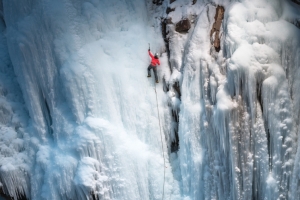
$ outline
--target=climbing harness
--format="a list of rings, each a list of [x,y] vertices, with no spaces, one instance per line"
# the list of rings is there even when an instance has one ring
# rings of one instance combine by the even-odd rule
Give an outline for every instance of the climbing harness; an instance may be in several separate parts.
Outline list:
[[[165,161],[164,150],[163,143],[163,139],[161,131],[160,115],[159,113],[158,102],[156,88],[156,83],[155,85],[155,92],[156,96],[157,110],[159,122],[160,132],[161,139],[162,151],[164,162],[164,174],[163,189],[162,196],[162,200],[164,199],[164,194],[165,178]]]

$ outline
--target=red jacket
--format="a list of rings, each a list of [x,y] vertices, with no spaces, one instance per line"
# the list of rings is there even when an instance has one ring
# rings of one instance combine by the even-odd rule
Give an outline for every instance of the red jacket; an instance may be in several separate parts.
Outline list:
[[[148,51],[149,54],[152,60],[151,61],[151,65],[154,66],[160,65],[160,63],[159,59],[155,58],[151,52],[152,51]]]

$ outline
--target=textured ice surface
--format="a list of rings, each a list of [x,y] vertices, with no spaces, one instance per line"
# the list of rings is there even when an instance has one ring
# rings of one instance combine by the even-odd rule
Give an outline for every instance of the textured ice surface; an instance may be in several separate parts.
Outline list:
[[[25,139],[28,163],[25,167],[11,163],[5,168],[1,167],[2,182],[11,195],[16,196],[13,191],[24,193],[21,189],[26,189],[26,195],[31,199],[87,199],[93,196],[99,199],[161,199],[164,186],[164,195],[170,198],[171,192],[174,199],[180,194],[169,163],[167,147],[163,140],[164,152],[162,148],[154,87],[154,80],[146,78],[146,71],[149,61],[147,50],[149,41],[153,52],[157,51],[163,43],[161,38],[156,36],[155,29],[148,25],[147,4],[139,0],[128,1],[123,0],[81,1],[50,1],[32,2],[4,1],[3,6],[9,54],[19,81],[31,120],[32,129],[28,130],[29,138]],[[169,112],[162,88],[162,84],[157,84],[158,102],[162,124],[167,124]],[[19,181],[15,179],[24,170],[29,174],[30,179],[23,179]],[[167,67],[166,62],[162,59],[163,65]],[[166,159],[164,164],[163,153]],[[165,183],[163,182],[165,170]],[[11,137],[17,137],[10,133]],[[9,182],[11,178],[15,182]]]
[[[202,10],[196,18],[194,25],[187,35],[183,36],[173,31],[172,25],[169,25],[170,61],[173,68],[180,69],[181,97],[179,120],[179,145],[178,158],[181,171],[181,190],[184,196],[197,199],[296,199],[299,191],[298,184],[298,172],[293,170],[294,159],[297,147],[297,137],[299,109],[298,102],[299,97],[293,96],[299,94],[297,87],[299,60],[299,43],[300,29],[293,24],[299,17],[299,6],[286,1],[247,1],[228,3],[219,3],[225,7],[225,13],[220,35],[221,39],[221,50],[218,54],[211,46],[211,39],[209,34],[213,24],[216,7],[214,4],[205,4],[198,1],[195,5],[198,9],[190,9],[191,13],[183,13],[183,18],[191,18],[196,10]],[[187,6],[181,10],[189,10]],[[174,46],[180,46],[179,51]],[[297,163],[294,170],[298,170]]]
[[[300,105],[299,80],[300,48],[300,7],[293,2],[280,0],[206,1],[177,0],[171,3],[167,0],[156,6],[152,1],[130,0],[68,0],[64,1],[54,0],[28,1],[6,0],[3,4],[3,23],[1,23],[0,66],[0,185],[5,193],[16,198],[25,195],[30,199],[131,199],[162,199],[163,189],[165,199],[298,199],[300,194],[298,136]],[[161,53],[159,72],[160,83],[156,86],[164,142],[161,145],[159,122],[156,107],[155,85],[153,79],[146,79],[146,69],[149,63],[147,52],[149,42],[152,51]],[[218,4],[226,8],[220,32],[221,50],[217,53],[212,46],[213,39],[210,35]],[[174,24],[185,18],[191,20],[191,28],[186,34],[176,33]],[[161,34],[161,21],[164,17],[173,23],[166,24],[166,47]],[[180,143],[178,151],[171,151],[176,141]],[[175,10],[166,15],[167,7]]]

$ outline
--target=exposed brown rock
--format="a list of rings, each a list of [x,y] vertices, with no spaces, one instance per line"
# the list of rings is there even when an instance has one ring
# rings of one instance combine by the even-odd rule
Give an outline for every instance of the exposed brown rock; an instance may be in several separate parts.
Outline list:
[[[182,19],[181,21],[176,24],[176,26],[175,30],[180,33],[187,33],[190,28],[191,28],[191,24],[189,20],[190,19]]]
[[[219,52],[220,50],[220,38],[219,34],[222,22],[224,15],[224,7],[220,6],[217,6],[215,18],[215,23],[214,21],[213,27],[210,34],[210,38],[215,33],[214,37],[214,41],[213,46],[214,46],[216,51]]]

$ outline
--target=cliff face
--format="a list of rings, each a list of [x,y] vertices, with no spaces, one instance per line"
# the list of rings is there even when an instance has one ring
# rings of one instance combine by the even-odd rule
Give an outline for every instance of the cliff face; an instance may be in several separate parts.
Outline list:
[[[194,199],[297,199],[299,190],[297,177],[299,173],[297,149],[298,145],[297,141],[299,121],[299,94],[298,90],[299,70],[299,28],[296,22],[299,18],[299,7],[291,1],[281,1],[205,2],[175,1],[171,3],[166,3],[166,13],[163,20],[163,32],[169,57],[170,73],[166,82],[171,102],[181,102],[172,104],[173,117],[178,126],[176,133],[180,142],[172,143],[178,145],[178,160],[183,194],[187,195]],[[188,27],[183,33],[179,27]]]
[[[16,1],[12,0],[1,2],[0,82],[0,191],[14,198],[43,199],[257,199],[297,199],[300,194],[299,177],[298,133],[300,108],[299,78],[300,52],[300,8],[297,1],[265,0],[242,1],[168,0],[145,1],[135,0],[94,0],[80,1],[68,0]],[[158,69],[160,83],[155,85],[154,80],[146,78],[149,61],[147,52],[149,42],[152,51],[160,54],[161,65]]]
[[[1,131],[0,185],[4,193],[16,199],[25,196],[29,199],[152,199],[162,198],[164,173],[166,178],[165,189],[170,188],[174,181],[168,159],[164,164],[162,145],[159,129],[154,90],[153,83],[146,79],[146,70],[149,63],[147,52],[149,41],[154,49],[163,39],[156,39],[155,34],[148,24],[146,3],[139,0],[66,1],[53,0],[33,1],[23,1],[3,1],[3,44],[7,44],[7,49],[3,48],[10,63],[10,76],[18,80],[14,85],[0,84],[10,92],[19,95],[20,99],[12,99],[26,108],[22,110],[13,107],[14,103],[1,93],[1,97],[13,108],[0,114],[8,119],[1,122],[1,128],[10,128],[8,133]],[[158,105],[162,114],[166,103],[164,99],[162,89],[158,89]],[[28,123],[19,124],[19,128],[13,124],[19,121],[12,115],[18,111],[23,115],[18,118]],[[3,76],[1,81],[11,78]],[[1,106],[5,105],[0,101]]]

